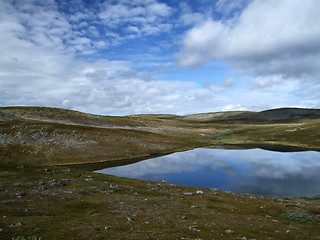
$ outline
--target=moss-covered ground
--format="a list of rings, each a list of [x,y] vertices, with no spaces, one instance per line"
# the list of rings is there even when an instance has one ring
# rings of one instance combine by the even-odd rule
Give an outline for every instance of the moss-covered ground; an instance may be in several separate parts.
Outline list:
[[[172,115],[154,115],[121,117],[99,116],[59,109],[15,107],[17,108],[0,108],[0,239],[10,239],[20,236],[35,236],[44,239],[282,239],[320,239],[320,202],[319,197],[307,198],[280,199],[227,192],[213,189],[202,189],[163,183],[143,181],[116,177],[95,173],[74,168],[72,164],[93,163],[127,163],[154,156],[205,146],[218,147],[222,145],[231,147],[244,146],[263,146],[281,148],[299,148],[320,151],[320,119],[293,119],[278,121],[248,119],[217,121],[200,121],[193,116],[183,117]],[[296,221],[297,216],[308,220]]]

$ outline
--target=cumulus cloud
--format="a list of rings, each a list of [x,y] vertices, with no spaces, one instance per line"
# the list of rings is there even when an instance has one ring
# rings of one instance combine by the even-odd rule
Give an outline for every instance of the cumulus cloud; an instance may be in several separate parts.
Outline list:
[[[267,76],[272,75],[287,79],[318,79],[320,75],[320,25],[315,23],[320,22],[320,6],[316,0],[311,0],[306,2],[302,2],[298,0],[285,0],[281,1],[271,0],[261,1],[257,0],[249,3],[245,9],[238,15],[230,19],[217,21],[210,19],[200,25],[193,28],[186,33],[183,42],[183,48],[177,56],[177,61],[181,66],[190,68],[197,67],[207,63],[213,59],[225,59],[249,76]],[[226,1],[220,1],[217,3],[223,5]]]
[[[313,51],[318,47],[316,43],[305,45],[301,36],[301,47],[293,51],[295,44],[289,44],[285,50],[279,47],[280,56],[274,51],[249,51],[248,43],[254,45],[258,34],[251,42],[239,37],[239,44],[244,44],[244,51],[234,43],[230,36],[239,35],[237,31],[243,30],[249,20],[243,15],[260,2],[253,2],[236,18],[220,22],[206,21],[207,14],[196,12],[186,4],[180,4],[181,14],[167,4],[154,0],[130,0],[108,1],[92,5],[80,0],[71,0],[72,4],[62,1],[39,1],[35,0],[17,1],[0,1],[0,105],[30,105],[60,107],[101,114],[170,113],[184,114],[210,111],[247,109],[259,110],[277,106],[293,106],[299,99],[299,106],[319,107],[320,91],[320,84],[315,81],[311,90],[307,82],[287,81],[287,76],[316,76],[319,70],[318,51]],[[184,76],[173,65],[169,50],[172,43],[161,37],[159,33],[175,31],[172,39],[178,38],[181,28],[194,26],[186,36],[184,48],[179,56],[180,64],[190,67],[203,63],[213,58],[224,58],[231,61],[233,65],[250,75],[252,88],[250,92],[243,88],[235,88],[239,80],[234,80],[233,74],[224,76],[225,81],[208,82],[202,85],[196,81],[182,81]],[[130,53],[120,51],[120,45],[141,37],[144,42],[137,56],[135,47],[128,46]],[[155,42],[147,43],[143,37],[154,35]],[[304,31],[301,35],[317,36],[312,32]],[[176,71],[170,78],[166,81],[166,74]],[[114,59],[125,59],[124,61],[109,60],[111,54]],[[228,37],[227,44],[219,35]],[[176,22],[168,21],[177,16]],[[297,25],[298,30],[306,24]],[[282,91],[289,88],[290,94]],[[304,19],[302,12],[298,19]],[[298,67],[297,62],[298,56],[300,60]],[[280,23],[287,19],[279,19]],[[253,61],[256,67],[252,69]],[[267,78],[272,73],[273,78]],[[313,23],[312,28],[317,29]],[[270,99],[266,104],[265,99]]]

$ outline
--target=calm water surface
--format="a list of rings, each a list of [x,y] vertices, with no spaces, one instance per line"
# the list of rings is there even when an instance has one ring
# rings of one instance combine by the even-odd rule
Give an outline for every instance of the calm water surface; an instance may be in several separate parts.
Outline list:
[[[307,151],[305,152],[275,152],[258,149],[244,150],[228,150],[201,148],[184,152],[180,152],[165,156],[147,160],[132,164],[123,166],[104,169],[96,172],[131,178],[146,180],[159,181],[164,180],[171,183],[200,187],[221,189],[239,193],[245,193],[283,197],[304,196],[312,196],[320,194],[320,152]]]

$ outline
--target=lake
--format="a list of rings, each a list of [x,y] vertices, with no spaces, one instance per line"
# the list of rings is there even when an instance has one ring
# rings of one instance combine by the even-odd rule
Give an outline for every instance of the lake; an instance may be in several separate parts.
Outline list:
[[[201,148],[183,152],[179,152],[169,155],[141,161],[133,164],[122,166],[103,169],[96,172],[118,176],[143,180],[160,181],[166,181],[170,183],[208,188],[217,188],[223,190],[239,193],[245,193],[261,195],[282,197],[309,196],[320,195],[320,152],[309,151],[297,152],[278,152],[259,149],[237,150]]]

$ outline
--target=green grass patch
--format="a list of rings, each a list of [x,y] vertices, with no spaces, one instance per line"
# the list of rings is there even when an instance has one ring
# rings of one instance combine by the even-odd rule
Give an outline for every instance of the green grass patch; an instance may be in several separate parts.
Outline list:
[[[293,221],[301,223],[313,223],[317,221],[317,219],[313,216],[309,214],[304,212],[296,211],[294,211],[290,210],[286,212],[281,214],[281,218],[285,220]]]

